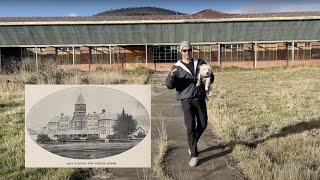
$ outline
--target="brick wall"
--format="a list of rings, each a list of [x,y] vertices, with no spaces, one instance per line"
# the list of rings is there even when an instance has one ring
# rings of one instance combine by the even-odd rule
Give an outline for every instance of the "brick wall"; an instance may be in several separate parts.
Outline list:
[[[289,60],[280,60],[274,61],[276,60],[264,61],[258,61],[256,67],[259,68],[283,67],[292,66],[315,66],[320,67],[320,59],[316,59],[318,60],[295,60],[293,63]],[[254,62],[250,61],[245,61],[241,62],[222,62],[221,65],[222,68],[233,67],[249,68],[253,68],[254,66]],[[82,71],[95,70],[98,68],[103,68],[107,69],[110,68],[110,64],[75,64],[75,66],[74,67]],[[152,63],[148,62],[148,69],[154,70],[157,71],[170,71],[174,63]],[[145,67],[145,63],[126,63],[122,64],[120,63],[112,63],[111,66],[112,69],[134,69],[140,67]],[[72,64],[70,65],[58,65],[59,68],[66,69],[71,69],[73,68]],[[208,63],[212,66],[219,66],[218,62],[210,62]]]
[[[222,68],[229,67],[234,67],[249,68],[253,68],[254,66],[254,62],[252,61],[233,61],[231,62],[221,62],[221,66]]]
[[[289,65],[290,65],[288,60],[272,60],[268,61],[264,60],[266,61],[258,61],[256,67],[259,68],[264,68],[279,67],[285,67]]]

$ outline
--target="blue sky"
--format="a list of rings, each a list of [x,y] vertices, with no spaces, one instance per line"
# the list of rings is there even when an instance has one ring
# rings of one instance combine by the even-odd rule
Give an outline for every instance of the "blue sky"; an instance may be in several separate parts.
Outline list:
[[[160,1],[150,0],[53,0],[46,1],[44,0],[0,0],[0,17],[21,16],[90,16],[107,10],[131,7],[136,7],[147,6],[164,8],[191,14],[204,9],[213,9],[224,12],[237,13],[247,13],[270,12],[302,11],[319,11],[320,7],[320,2],[312,0],[298,1],[300,0],[285,0],[281,1],[277,0],[260,0],[256,1],[250,0],[245,0],[239,1],[231,0],[227,1],[191,0],[178,1],[174,0],[164,0]]]

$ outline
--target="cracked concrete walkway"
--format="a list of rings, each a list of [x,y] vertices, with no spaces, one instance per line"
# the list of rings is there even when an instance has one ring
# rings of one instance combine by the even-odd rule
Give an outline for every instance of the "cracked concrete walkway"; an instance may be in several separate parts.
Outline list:
[[[152,107],[153,115],[157,114],[166,120],[167,131],[170,144],[168,153],[166,159],[166,171],[169,176],[175,179],[227,179],[234,180],[243,179],[243,177],[238,170],[229,166],[227,156],[230,152],[230,149],[224,146],[219,144],[217,140],[209,129],[207,128],[198,143],[199,155],[200,160],[198,166],[194,167],[189,167],[188,164],[190,157],[187,151],[188,149],[186,133],[186,128],[184,123],[183,114],[180,102],[176,101],[175,90],[168,90],[165,85],[165,79],[168,73],[156,73],[151,75],[150,82],[153,88],[152,101]]]
[[[188,149],[186,134],[186,129],[184,123],[183,115],[180,102],[177,102],[175,98],[175,90],[168,90],[165,85],[165,79],[168,73],[155,73],[150,76],[149,83],[152,87],[151,109],[152,113],[152,155],[153,157],[156,147],[154,141],[158,135],[157,128],[159,118],[164,119],[167,123],[167,131],[170,143],[169,149],[166,159],[166,164],[165,168],[169,176],[174,179],[181,179],[186,180],[195,179],[236,180],[243,179],[242,173],[228,165],[227,154],[231,151],[224,146],[219,144],[210,130],[206,129],[199,141],[198,145],[200,161],[198,167],[189,167],[188,164],[190,158],[187,151]],[[89,179],[121,179],[125,180],[148,179],[163,179],[160,177],[154,177],[151,168],[110,168],[109,170],[113,177],[109,178],[105,176],[99,176],[99,174]]]

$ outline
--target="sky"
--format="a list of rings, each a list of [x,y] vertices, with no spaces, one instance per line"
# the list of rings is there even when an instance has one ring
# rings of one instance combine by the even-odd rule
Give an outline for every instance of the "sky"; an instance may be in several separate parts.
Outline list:
[[[146,6],[163,8],[190,14],[206,9],[212,9],[224,12],[235,13],[249,13],[272,12],[304,11],[319,11],[320,7],[320,1],[310,0],[267,0],[244,0],[240,1],[230,0],[229,1],[189,0],[180,1],[174,0],[164,0],[160,1],[152,0],[56,0],[52,1],[38,0],[0,0],[0,17],[14,17],[37,16],[89,16],[108,10],[132,7],[141,7]]]

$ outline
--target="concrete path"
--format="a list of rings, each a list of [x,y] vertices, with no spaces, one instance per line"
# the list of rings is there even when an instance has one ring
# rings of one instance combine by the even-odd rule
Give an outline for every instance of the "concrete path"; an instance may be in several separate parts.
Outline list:
[[[202,136],[198,144],[200,162],[198,167],[189,167],[188,164],[190,158],[187,151],[188,149],[186,134],[186,129],[184,124],[183,115],[180,102],[177,102],[175,98],[175,90],[168,90],[165,86],[165,80],[167,73],[153,73],[149,79],[149,83],[152,87],[152,110],[152,156],[153,158],[156,148],[155,139],[157,139],[160,118],[166,121],[167,133],[169,138],[170,144],[169,150],[166,159],[166,173],[173,179],[184,179],[182,180],[192,179],[200,180],[206,179],[229,180],[243,179],[243,177],[239,171],[233,168],[228,166],[227,154],[231,151],[230,150],[219,144],[213,134],[207,129]],[[153,172],[151,168],[108,168],[109,173],[103,174],[99,173],[89,179],[91,180],[110,179],[134,180],[137,179],[163,179],[160,177],[154,177]]]
[[[198,146],[200,161],[198,167],[189,167],[188,163],[190,159],[188,153],[188,149],[186,133],[186,128],[184,123],[183,114],[180,102],[177,102],[175,98],[175,90],[168,90],[165,86],[165,80],[167,73],[158,73],[152,75],[150,79],[153,87],[152,104],[152,108],[153,114],[161,114],[162,118],[166,120],[167,126],[167,131],[170,143],[168,154],[166,158],[166,169],[169,176],[175,179],[231,179],[229,180],[243,179],[243,177],[237,169],[233,168],[228,165],[227,154],[230,153],[230,149],[220,144],[208,128],[205,131],[199,141]]]

